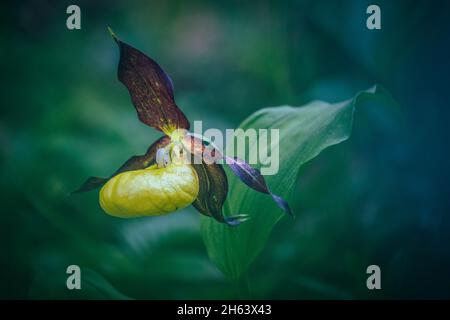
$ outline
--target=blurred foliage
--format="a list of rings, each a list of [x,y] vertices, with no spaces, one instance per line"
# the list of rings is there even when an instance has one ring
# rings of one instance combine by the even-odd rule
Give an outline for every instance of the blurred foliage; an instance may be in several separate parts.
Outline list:
[[[258,109],[277,105],[302,105],[312,100],[341,101],[377,82],[386,87],[401,105],[401,111],[368,106],[356,111],[352,138],[337,148],[331,148],[301,169],[292,204],[297,214],[296,222],[283,218],[274,230],[269,243],[251,269],[249,281],[254,298],[408,298],[450,297],[449,200],[448,137],[448,64],[449,6],[446,1],[377,1],[382,9],[382,31],[369,31],[365,27],[367,0],[330,1],[316,0],[267,2],[147,1],[77,1],[82,11],[82,30],[69,32],[65,27],[67,1],[28,0],[6,3],[0,12],[2,102],[0,124],[0,180],[1,214],[0,297],[7,298],[115,298],[119,297],[159,299],[235,298],[236,289],[209,260],[200,236],[200,216],[191,207],[169,216],[121,221],[101,213],[95,192],[74,197],[67,195],[89,175],[107,176],[132,154],[141,154],[159,135],[138,121],[125,88],[116,79],[118,52],[105,27],[110,26],[122,37],[158,61],[174,80],[176,100],[190,120],[204,120],[204,127],[232,128]],[[66,266],[77,263],[86,272],[90,290],[65,292]],[[367,291],[365,268],[371,264],[381,265],[383,291]]]

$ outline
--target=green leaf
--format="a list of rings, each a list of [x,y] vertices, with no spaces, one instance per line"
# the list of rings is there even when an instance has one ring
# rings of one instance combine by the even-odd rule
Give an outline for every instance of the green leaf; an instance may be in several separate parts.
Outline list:
[[[339,103],[332,104],[320,101],[314,101],[302,107],[294,107],[286,106],[262,109],[249,117],[239,126],[244,130],[249,128],[260,129],[280,129],[279,170],[276,175],[266,177],[267,182],[275,193],[290,199],[297,180],[298,173],[301,166],[318,155],[324,149],[348,139],[351,133],[355,107],[367,100],[375,100],[384,103],[392,98],[383,88],[376,86],[368,90],[360,92],[352,99]],[[211,219],[203,218],[201,226],[202,236],[210,258],[224,274],[232,278],[238,278],[245,273],[251,264],[264,247],[272,229],[283,216],[282,212],[270,198],[249,188],[237,179],[230,179],[229,197],[225,204],[225,214],[249,214],[250,220],[234,228],[230,228]],[[250,146],[247,142],[247,152],[257,152],[256,143]],[[300,211],[297,217],[302,218]]]

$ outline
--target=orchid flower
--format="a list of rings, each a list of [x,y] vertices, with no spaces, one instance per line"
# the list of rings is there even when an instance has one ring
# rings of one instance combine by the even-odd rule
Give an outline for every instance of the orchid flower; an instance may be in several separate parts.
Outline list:
[[[209,154],[209,158],[225,160],[233,173],[252,189],[270,195],[278,206],[291,216],[294,216],[285,200],[271,192],[259,170],[252,167],[242,159],[224,156],[213,144],[209,144],[204,139],[189,132],[190,122],[175,103],[173,85],[170,78],[155,61],[140,51],[122,41],[109,29],[110,33],[120,49],[120,59],[118,67],[118,78],[127,88],[140,121],[164,133],[164,135],[152,144],[144,155],[133,156],[108,178],[90,177],[75,193],[87,191],[102,187],[99,194],[100,205],[105,212],[113,216],[125,218],[144,216],[153,216],[167,214],[192,204],[199,212],[220,222],[235,226],[248,219],[247,215],[241,214],[225,217],[222,208],[228,194],[228,183],[226,174],[221,164],[216,161],[209,161],[204,157]],[[193,158],[200,158],[200,161],[192,161]]]

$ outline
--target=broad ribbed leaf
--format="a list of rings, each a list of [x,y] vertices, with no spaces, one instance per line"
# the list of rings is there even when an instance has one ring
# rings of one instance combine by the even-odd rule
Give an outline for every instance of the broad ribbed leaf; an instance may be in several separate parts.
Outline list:
[[[375,87],[369,90],[358,93],[353,99],[340,103],[331,104],[319,101],[312,102],[302,107],[291,107],[287,106],[263,109],[252,115],[241,124],[240,128],[269,129],[280,129],[280,169],[277,175],[265,177],[272,190],[287,199],[291,197],[300,167],[305,163],[315,157],[326,148],[344,141],[350,136],[352,125],[354,109],[366,99],[381,99],[382,104],[391,98],[382,88]],[[229,196],[225,206],[225,213],[238,212],[250,215],[250,219],[236,228],[230,228],[210,219],[202,219],[201,231],[209,256],[226,275],[237,278],[243,274],[261,251],[265,245],[272,229],[283,215],[281,210],[265,195],[253,191],[236,179],[231,179],[230,184]],[[249,152],[257,152],[256,144],[247,145]],[[259,159],[263,164],[265,159]]]
[[[108,178],[92,177],[88,178],[84,184],[77,190],[71,193],[79,193],[89,191],[100,187],[104,184],[110,179],[116,175],[123,172],[128,171],[143,169],[155,163],[156,163],[156,153],[158,149],[163,147],[170,143],[170,138],[166,136],[163,136],[155,142],[148,148],[147,152],[143,155],[133,156],[126,161],[123,165]]]
[[[130,94],[132,102],[136,109],[139,120],[148,125],[169,134],[174,130],[180,128],[189,129],[189,122],[183,113],[174,102],[173,83],[169,77],[155,61],[140,51],[118,39],[110,29],[110,32],[120,48],[120,59],[118,69],[118,78],[127,88]]]

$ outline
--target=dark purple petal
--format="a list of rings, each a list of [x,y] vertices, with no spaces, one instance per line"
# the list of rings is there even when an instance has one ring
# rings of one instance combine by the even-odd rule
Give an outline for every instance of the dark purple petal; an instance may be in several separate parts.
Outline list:
[[[270,192],[270,194],[273,199],[276,203],[282,210],[288,214],[293,218],[295,218],[295,216],[288,204],[287,201],[280,197]]]
[[[133,156],[129,159],[117,170],[108,178],[92,177],[88,178],[84,184],[78,189],[71,193],[79,193],[89,191],[100,187],[113,177],[118,174],[127,171],[138,170],[146,168],[156,163],[156,153],[158,149],[163,147],[170,143],[170,138],[164,135],[150,146],[145,154],[137,156]]]
[[[186,136],[184,139],[183,144],[193,157],[200,158],[202,164],[191,164],[196,172],[199,179],[199,193],[196,200],[193,202],[193,206],[201,213],[207,216],[212,217],[217,221],[232,226],[236,226],[248,219],[247,215],[240,214],[232,216],[226,217],[223,214],[222,209],[228,193],[228,182],[227,177],[222,165],[215,163],[207,163],[203,157],[203,152],[206,147],[203,140],[192,136]]]
[[[101,186],[108,181],[108,178],[94,177],[89,177],[83,184],[80,188],[72,192],[72,194],[81,193],[81,192],[85,192],[96,189]]]
[[[199,181],[199,192],[197,197],[193,204],[194,207],[202,214],[212,217],[221,222],[224,222],[224,218],[222,212],[222,208],[227,196],[228,190],[228,181],[225,172],[221,166],[217,164],[207,164],[203,163],[201,164],[193,164],[193,167],[197,174]]]
[[[247,215],[238,215],[227,217],[224,216],[222,211],[223,205],[226,199],[228,190],[228,183],[226,174],[221,165],[217,164],[209,164],[204,163],[193,165],[199,179],[199,193],[196,199],[193,203],[193,205],[200,213],[213,218],[219,222],[227,224],[231,226],[236,226],[247,220]]]
[[[225,156],[224,158],[226,162],[229,166],[233,173],[242,181],[248,186],[256,191],[270,195],[272,198],[281,209],[292,217],[294,217],[294,215],[288,204],[284,199],[279,196],[272,193],[269,189],[267,185],[263,176],[258,169],[252,167],[242,159],[235,157],[234,158]]]
[[[130,94],[133,104],[136,108],[139,120],[148,125],[164,132],[168,134],[172,131],[179,128],[185,129],[189,129],[189,122],[183,113],[177,106],[174,100],[173,87],[172,82],[169,77],[155,61],[137,49],[123,42],[110,30],[111,34],[118,45],[120,49],[120,58],[118,70],[118,78],[127,88]]]
[[[228,165],[235,175],[241,179],[246,185],[255,190],[264,193],[268,194],[269,190],[263,177],[258,169],[252,167],[247,163],[241,159],[237,158],[238,157],[233,158],[225,156],[225,160]]]
[[[156,163],[156,154],[157,150],[164,147],[170,143],[171,139],[167,136],[163,136],[156,141],[149,147],[144,155],[134,156],[127,160],[112,176],[114,176],[122,172],[143,169],[148,167]]]
[[[209,164],[215,163],[217,159],[222,159],[223,157],[220,151],[211,145],[206,145],[204,140],[201,139],[190,134],[186,134],[182,139],[182,143],[184,147],[191,155],[191,163],[200,163],[201,161],[205,162]],[[198,162],[194,162],[195,159]]]

